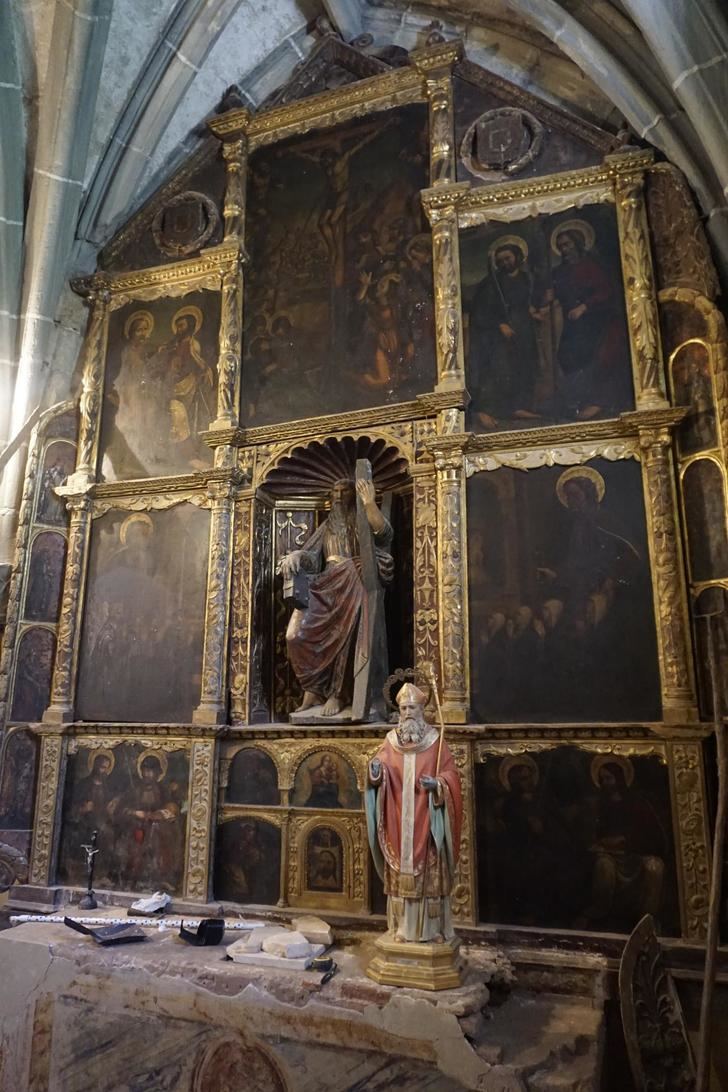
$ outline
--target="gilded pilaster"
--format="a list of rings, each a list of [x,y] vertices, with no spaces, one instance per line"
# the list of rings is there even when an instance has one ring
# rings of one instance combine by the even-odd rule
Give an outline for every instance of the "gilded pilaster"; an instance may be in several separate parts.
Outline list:
[[[675,832],[683,934],[687,939],[702,941],[706,938],[710,882],[710,857],[702,749],[700,741],[677,741],[670,744],[670,771],[675,821]]]
[[[439,678],[440,670],[440,651],[438,605],[437,526],[437,488],[434,462],[416,464],[411,471],[413,479],[414,573],[414,639],[415,669],[419,676],[424,673],[424,664],[432,664]]]
[[[242,302],[243,298],[242,265],[240,261],[231,268],[226,269],[222,276],[221,293],[221,311],[219,337],[217,419],[210,424],[210,431],[236,428],[239,422],[242,334]]]
[[[615,184],[617,217],[620,237],[621,256],[636,397],[637,409],[661,408],[667,404],[663,370],[660,331],[655,282],[644,193],[644,173],[618,174]]]
[[[250,631],[252,570],[252,534],[254,494],[252,489],[238,495],[235,514],[233,551],[234,560],[232,599],[230,670],[230,720],[232,724],[246,724],[249,718],[250,676]]]
[[[451,743],[450,747],[460,778],[464,805],[459,857],[453,884],[451,899],[452,915],[458,924],[473,924],[477,923],[476,898],[477,871],[476,840],[474,832],[475,810],[472,752],[470,744]]]
[[[205,901],[209,898],[211,889],[210,863],[215,794],[215,740],[200,740],[193,743],[190,762],[190,804],[185,875],[185,898]]]
[[[415,51],[410,55],[413,66],[424,75],[429,108],[430,138],[430,185],[435,186],[456,181],[456,171],[454,125],[454,106],[452,84],[452,67],[462,56],[462,43],[455,42],[420,51]]]
[[[684,562],[678,528],[677,505],[669,428],[641,429],[640,440],[647,512],[649,548],[652,570],[663,710],[664,719],[672,722],[689,721],[697,717],[693,677],[693,669],[687,600],[684,575]]]
[[[442,709],[445,720],[451,723],[466,723],[468,719],[469,695],[469,664],[467,606],[467,585],[465,540],[465,512],[463,451],[452,450],[437,452],[435,463],[437,475],[437,535],[439,564],[439,583],[438,590],[440,607],[439,628],[442,676]]]
[[[62,803],[63,776],[65,767],[65,741],[61,731],[36,728],[41,737],[40,755],[32,847],[29,874],[29,883],[44,886],[54,883],[54,860],[59,831],[60,814]]]
[[[219,724],[225,722],[227,710],[226,691],[227,678],[228,622],[228,607],[232,570],[232,535],[235,481],[231,477],[226,480],[209,482],[208,495],[211,501],[211,521],[202,677],[201,700],[193,715],[193,724]]]
[[[78,491],[95,480],[103,393],[108,325],[108,309],[110,293],[107,287],[92,287],[86,298],[92,310],[83,349],[82,386],[79,405],[80,415],[76,471],[67,484]]]
[[[237,138],[223,143],[222,152],[226,167],[226,188],[223,214],[224,218],[224,241],[242,240],[244,236],[245,206],[245,175],[247,164],[248,144],[247,137],[244,133]]]
[[[60,614],[58,623],[56,656],[52,681],[50,703],[43,716],[43,722],[50,724],[66,723],[73,720],[79,642],[86,567],[91,525],[91,499],[88,494],[67,496],[67,505],[71,511],[66,565]],[[58,492],[69,490],[67,485]]]
[[[454,197],[452,204],[445,204],[441,207],[426,205],[432,228],[434,297],[435,303],[436,346],[438,375],[437,391],[465,388],[464,350],[461,303],[458,219]]]

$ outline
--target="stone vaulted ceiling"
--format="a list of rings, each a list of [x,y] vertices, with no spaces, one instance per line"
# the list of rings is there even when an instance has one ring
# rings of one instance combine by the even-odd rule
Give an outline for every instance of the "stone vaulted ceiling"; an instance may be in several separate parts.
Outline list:
[[[463,36],[468,59],[603,127],[616,130],[623,116],[634,131],[657,147],[687,174],[702,207],[721,268],[728,269],[728,22],[722,0],[374,0],[3,0],[0,10],[0,352],[0,448],[18,432],[36,407],[66,396],[86,317],[67,287],[69,276],[93,269],[98,250],[202,138],[205,118],[216,110],[226,89],[236,83],[243,100],[253,109],[287,79],[316,43],[322,16],[348,41],[368,33],[377,47],[392,44],[410,49],[423,42],[428,25],[437,18],[446,37]],[[0,504],[0,554],[3,512],[13,510],[13,484],[6,473]]]

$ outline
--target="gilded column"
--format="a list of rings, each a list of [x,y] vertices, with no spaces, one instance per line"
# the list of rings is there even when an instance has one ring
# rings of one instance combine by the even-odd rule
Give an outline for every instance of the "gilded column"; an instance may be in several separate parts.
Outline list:
[[[436,457],[438,516],[437,515],[439,570],[440,635],[442,682],[442,708],[445,720],[451,723],[467,723],[469,708],[469,659],[467,613],[467,588],[464,515],[465,511],[463,461],[462,450],[446,452],[437,452]]]
[[[222,275],[220,328],[219,335],[217,418],[210,424],[210,430],[237,428],[239,420],[242,340],[242,307],[243,291],[242,264],[239,251],[238,259],[232,267],[226,269]]]
[[[624,282],[637,409],[661,408],[667,406],[655,282],[644,193],[644,174],[617,175],[616,186],[616,203],[620,240],[622,269]]]
[[[209,482],[208,492],[211,502],[211,521],[202,677],[201,700],[193,715],[193,724],[225,724],[227,708],[226,693],[228,636],[229,632],[228,613],[232,568],[232,533],[235,480],[229,477],[224,480]]]
[[[424,75],[429,107],[430,139],[430,186],[436,186],[456,181],[455,141],[454,134],[454,108],[452,82],[452,67],[462,56],[463,49],[461,41],[439,44],[424,50],[414,51],[410,54],[411,63]]]
[[[245,176],[247,165],[248,144],[247,135],[244,133],[237,138],[223,143],[222,151],[226,167],[226,186],[223,215],[224,219],[224,241],[242,240],[244,236],[245,210]]]
[[[456,207],[454,199],[450,202],[427,206],[432,229],[434,298],[435,302],[435,325],[438,377],[437,390],[461,389],[465,387],[465,376],[460,281],[459,239]]]
[[[684,562],[678,528],[678,516],[669,428],[641,429],[642,467],[647,509],[649,550],[652,570],[663,710],[664,720],[674,722],[697,719],[688,609],[684,572]]]
[[[36,727],[34,731],[41,736],[40,756],[32,846],[29,873],[29,883],[46,887],[54,882],[55,856],[58,841],[66,751],[64,737],[58,729]]]
[[[437,530],[437,492],[435,466],[433,462],[415,464],[412,468],[413,485],[414,567],[414,666],[419,676],[425,664],[431,664],[440,678],[440,653],[438,603]]]
[[[676,741],[669,744],[670,769],[676,841],[683,935],[689,940],[704,941],[707,934],[707,924],[710,889],[710,846],[702,745],[700,741]]]
[[[58,623],[56,655],[51,690],[50,703],[43,716],[44,723],[53,724],[68,723],[74,719],[74,705],[82,606],[85,585],[86,565],[91,526],[91,500],[88,494],[67,495],[67,506],[71,510],[65,573],[60,615]],[[67,486],[59,488],[59,493],[68,490]]]
[[[77,492],[95,480],[102,406],[108,324],[108,306],[110,294],[105,286],[92,288],[87,297],[91,313],[83,349],[82,386],[79,405],[80,417],[76,470],[67,483]]]
[[[186,898],[207,902],[211,892],[211,873],[210,862],[212,843],[212,834],[215,811],[215,739],[204,739],[193,742],[190,763],[190,806],[184,892]]]
[[[252,566],[252,544],[254,491],[249,489],[237,495],[234,528],[234,568],[233,575],[230,664],[230,720],[232,724],[246,724],[249,719],[250,675],[250,633]]]

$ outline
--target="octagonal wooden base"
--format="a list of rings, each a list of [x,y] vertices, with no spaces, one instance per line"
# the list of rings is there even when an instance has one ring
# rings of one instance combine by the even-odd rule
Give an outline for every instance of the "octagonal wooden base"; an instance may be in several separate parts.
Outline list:
[[[459,954],[460,942],[457,938],[441,943],[417,943],[395,942],[386,934],[375,942],[376,954],[365,973],[377,983],[434,991],[456,988],[461,985],[463,961]]]

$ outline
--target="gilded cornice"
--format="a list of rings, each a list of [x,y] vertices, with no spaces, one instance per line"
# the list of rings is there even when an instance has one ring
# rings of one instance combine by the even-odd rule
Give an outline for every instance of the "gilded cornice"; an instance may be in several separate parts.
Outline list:
[[[102,738],[100,745],[108,746],[109,739],[114,738],[119,745],[128,739],[137,739],[153,747],[158,745],[160,739],[179,741],[179,746],[184,747],[192,740],[216,739],[226,735],[226,726],[211,725],[139,723],[74,722],[63,726],[63,734],[73,737],[76,742],[68,747],[70,752],[77,750],[79,746],[91,747],[96,745],[94,741]]]
[[[445,391],[433,391],[417,396],[416,400],[365,409],[246,429],[236,428],[210,430],[200,434],[205,443],[212,447],[223,445],[243,447],[300,440],[304,442],[330,434],[354,430],[361,431],[371,427],[389,425],[434,416],[442,410],[454,408],[463,409],[468,404],[469,396],[463,388]]]
[[[88,277],[71,281],[72,290],[81,296],[89,296],[103,289],[111,293],[113,309],[113,297],[143,298],[143,294],[149,290],[160,289],[168,291],[176,286],[188,286],[187,290],[193,291],[199,282],[211,277],[221,278],[224,273],[235,269],[242,256],[240,244],[236,241],[229,241],[201,252],[198,258],[170,263],[149,268],[119,273],[100,272]]]

